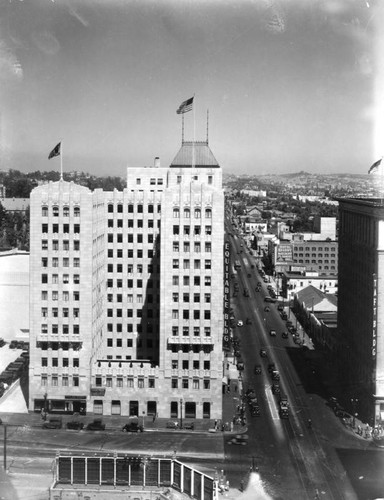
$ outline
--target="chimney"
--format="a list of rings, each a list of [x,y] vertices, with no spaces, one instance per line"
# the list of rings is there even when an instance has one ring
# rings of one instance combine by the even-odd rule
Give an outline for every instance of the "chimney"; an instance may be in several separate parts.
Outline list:
[[[160,168],[160,159],[159,157],[155,157],[154,162],[154,167],[156,168]]]

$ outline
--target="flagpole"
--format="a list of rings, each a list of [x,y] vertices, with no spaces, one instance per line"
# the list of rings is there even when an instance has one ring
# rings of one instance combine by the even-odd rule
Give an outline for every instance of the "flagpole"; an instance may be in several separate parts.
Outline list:
[[[62,182],[63,178],[63,141],[61,141],[60,150],[60,179]]]
[[[182,113],[182,146],[184,143],[184,113]]]
[[[194,98],[193,107],[193,140],[192,159],[192,168],[196,167],[195,166],[195,135],[196,131],[195,122],[195,100]],[[193,97],[195,98],[195,97],[195,93]]]

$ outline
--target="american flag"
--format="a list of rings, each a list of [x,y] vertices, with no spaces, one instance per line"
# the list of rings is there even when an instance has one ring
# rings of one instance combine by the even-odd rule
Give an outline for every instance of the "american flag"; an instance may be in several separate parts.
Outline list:
[[[49,154],[48,159],[50,159],[61,154],[61,142],[57,144]]]
[[[177,110],[177,114],[183,114],[192,110],[194,97],[191,97],[182,103]]]
[[[380,165],[382,161],[382,158],[381,158],[375,162],[370,168],[368,172],[368,174],[374,173],[374,172],[378,170],[378,168]]]

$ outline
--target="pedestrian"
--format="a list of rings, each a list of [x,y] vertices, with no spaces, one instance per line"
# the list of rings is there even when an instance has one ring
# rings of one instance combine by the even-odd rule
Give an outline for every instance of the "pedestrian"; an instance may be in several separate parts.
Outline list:
[[[154,414],[153,417],[153,424],[155,422],[156,418],[156,414]]]
[[[217,418],[214,422],[214,429],[217,430],[217,427],[218,423]]]
[[[235,392],[237,393],[237,390],[238,388],[236,384],[234,387]]]
[[[41,411],[41,417],[44,421],[44,408],[42,408]]]
[[[221,427],[221,431],[224,432],[225,428],[225,424],[223,423]]]

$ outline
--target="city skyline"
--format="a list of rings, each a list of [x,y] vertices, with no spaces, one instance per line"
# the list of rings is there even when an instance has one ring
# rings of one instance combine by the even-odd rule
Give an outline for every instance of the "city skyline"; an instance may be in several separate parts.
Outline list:
[[[378,21],[383,9],[372,2],[323,0],[315,4],[297,0],[286,3],[270,0],[230,2],[165,2],[159,5],[154,2],[92,1],[70,2],[8,2],[1,7],[0,42],[0,62],[2,67],[1,118],[1,168],[15,168],[24,171],[60,169],[59,159],[48,160],[48,153],[61,140],[64,171],[79,170],[97,174],[125,175],[125,168],[151,165],[153,156],[160,156],[163,166],[170,164],[181,143],[181,119],[175,112],[182,102],[195,94],[194,112],[185,115],[185,140],[193,140],[195,118],[196,140],[206,139],[206,111],[210,112],[209,141],[225,172],[236,171],[249,174],[284,173],[293,171],[366,173],[381,151],[374,143],[379,134],[374,111],[374,102],[380,99],[376,88],[380,66],[376,60]]]

